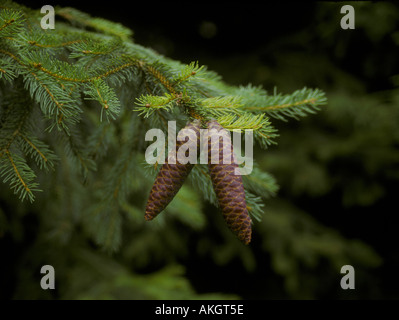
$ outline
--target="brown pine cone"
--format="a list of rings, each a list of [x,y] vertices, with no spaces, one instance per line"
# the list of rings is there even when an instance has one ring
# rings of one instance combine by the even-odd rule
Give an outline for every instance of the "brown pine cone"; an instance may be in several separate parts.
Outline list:
[[[190,163],[184,164],[180,164],[177,152],[181,146],[187,142],[186,146],[195,146],[198,152],[200,137],[200,120],[195,120],[190,123],[184,128],[181,130],[190,129],[192,130],[186,132],[189,137],[186,137],[185,141],[176,141],[176,156],[169,154],[161,168],[157,176],[150,193],[145,212],[145,219],[148,221],[154,219],[169,204],[180,189],[188,175],[191,171],[194,165]],[[172,158],[175,164],[171,163]]]
[[[235,169],[239,170],[229,133],[215,120],[211,120],[208,124],[209,135],[208,146],[208,168],[219,205],[225,220],[230,228],[244,244],[250,244],[252,231],[251,226],[252,222],[247,209],[245,197],[245,192],[241,175],[235,175]],[[212,129],[217,130],[219,137],[215,136],[215,132],[212,133]],[[217,139],[212,139],[213,135]],[[225,157],[223,159],[223,153],[225,153]]]

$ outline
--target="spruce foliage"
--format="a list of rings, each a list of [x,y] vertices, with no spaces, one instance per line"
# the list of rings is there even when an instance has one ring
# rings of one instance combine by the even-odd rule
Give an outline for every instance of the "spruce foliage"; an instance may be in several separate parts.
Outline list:
[[[100,222],[93,232],[97,242],[114,251],[120,244],[121,220],[119,209],[138,188],[141,180],[142,156],[146,147],[144,135],[149,128],[159,128],[167,132],[167,120],[178,120],[179,130],[185,120],[199,119],[204,123],[215,118],[226,130],[242,130],[251,129],[258,144],[265,148],[276,141],[277,133],[270,120],[270,116],[282,119],[304,116],[327,102],[324,93],[317,89],[304,89],[287,95],[269,94],[261,88],[250,85],[237,87],[231,86],[222,81],[220,76],[195,62],[187,65],[167,58],[150,49],[133,42],[131,31],[119,24],[93,17],[72,8],[56,8],[55,12],[64,19],[52,30],[43,30],[38,22],[41,17],[40,13],[10,2],[4,2],[1,8],[0,32],[1,90],[1,174],[3,181],[23,200],[34,201],[39,190],[49,191],[40,187],[37,176],[40,172],[67,166],[80,172],[82,180],[88,190],[97,186],[95,194],[101,199],[94,208],[87,208],[96,221],[108,221],[101,226]],[[257,183],[251,183],[251,176],[247,180],[246,187],[256,194],[247,193],[248,207],[251,214],[259,219],[261,215],[262,199],[256,195],[274,194],[277,184],[269,174],[262,173],[256,177]],[[209,177],[199,169],[194,179],[204,197],[217,206]],[[34,124],[38,137],[29,129]],[[28,159],[33,159],[36,166],[32,166]],[[109,156],[111,149],[116,159]],[[104,179],[98,179],[103,171]]]

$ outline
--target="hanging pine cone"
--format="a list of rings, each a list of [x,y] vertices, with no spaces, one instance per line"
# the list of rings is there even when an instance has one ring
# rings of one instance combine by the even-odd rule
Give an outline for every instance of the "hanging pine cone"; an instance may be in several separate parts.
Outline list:
[[[176,156],[169,154],[161,168],[157,176],[150,193],[145,212],[145,219],[148,221],[153,219],[162,211],[163,211],[172,200],[179,190],[192,169],[194,164],[189,163],[185,164],[181,164],[178,159],[177,152],[182,145],[187,142],[187,147],[195,147],[198,151],[200,136],[200,120],[194,120],[193,122],[188,124],[182,131],[188,135],[184,141],[176,141]],[[189,131],[183,131],[186,129],[192,129]],[[173,158],[175,164],[171,163]]]
[[[245,191],[243,186],[242,175],[235,175],[235,169],[239,170],[229,133],[214,119],[208,123],[209,136],[208,145],[208,166],[210,175],[222,214],[229,227],[244,244],[250,244],[252,231],[251,226],[252,221],[248,214],[245,197]],[[220,134],[219,139],[212,139],[212,129],[217,130]],[[218,152],[212,152],[212,150],[218,150]],[[223,159],[223,152],[225,156]]]

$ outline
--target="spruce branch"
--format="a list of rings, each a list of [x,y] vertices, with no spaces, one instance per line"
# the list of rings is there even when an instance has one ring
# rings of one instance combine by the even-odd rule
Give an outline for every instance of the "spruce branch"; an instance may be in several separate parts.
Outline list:
[[[200,104],[204,109],[198,112],[205,114],[210,115],[210,117],[220,117],[224,115],[240,114],[239,108],[242,107],[241,101],[241,97],[233,96],[221,96],[219,97],[213,97],[200,100]]]
[[[22,201],[27,198],[31,202],[33,202],[35,197],[33,193],[41,190],[37,189],[38,185],[35,181],[36,176],[33,170],[29,167],[24,158],[16,154],[9,151],[10,150],[6,150],[0,158],[0,175],[3,179],[3,183],[7,183],[10,185],[10,189],[15,191],[13,192],[17,194]]]
[[[55,161],[59,159],[58,158],[53,151],[48,148],[50,147],[29,133],[24,134],[20,133],[18,136],[19,140],[18,143],[21,147],[21,148],[25,155],[29,156],[34,159],[39,168],[47,171],[54,170]]]
[[[66,155],[71,158],[73,164],[73,168],[79,170],[82,176],[84,181],[86,181],[90,172],[96,171],[97,166],[95,162],[90,157],[88,153],[89,152],[87,148],[85,148],[85,144],[82,138],[81,132],[74,128],[68,131],[65,129],[61,131],[59,137],[60,140],[65,149]]]
[[[43,113],[47,119],[51,119],[53,120],[49,128],[50,132],[55,127],[61,130],[69,131],[69,125],[76,123],[79,121],[82,110],[78,108],[75,99],[76,95],[71,95],[72,89],[70,86],[70,90],[65,90],[65,86],[62,86],[43,75],[31,72],[25,76],[25,86],[29,91],[31,95],[39,105]]]
[[[245,197],[247,205],[247,209],[251,217],[258,221],[258,222],[262,220],[262,217],[264,213],[264,203],[261,197],[255,195],[250,192],[246,191],[246,193]]]
[[[137,103],[138,107],[135,108],[134,111],[138,111],[140,115],[144,115],[144,119],[150,117],[155,111],[159,109],[163,109],[169,111],[175,106],[175,102],[178,98],[178,96],[171,94],[166,93],[162,96],[147,95],[143,95],[137,99]]]
[[[102,42],[96,41],[89,38],[76,41],[70,45],[69,44],[69,48],[72,52],[69,54],[69,58],[74,59],[80,59],[80,62],[84,62],[85,65],[86,61],[90,61],[94,58],[97,59],[101,57],[118,57],[122,52],[120,49],[123,43],[119,40],[112,39],[108,41]]]
[[[17,75],[16,74],[15,69],[13,65],[12,60],[12,59],[7,57],[1,60],[0,71],[0,79],[2,79],[6,81],[11,82],[15,79]]]
[[[60,16],[68,20],[72,23],[78,26],[83,27],[83,26],[90,27],[102,33],[107,34],[118,37],[123,40],[127,40],[134,34],[131,30],[125,27],[118,23],[116,23],[100,18],[93,18],[89,15],[76,9],[72,8],[63,8],[57,7],[55,11]]]
[[[198,62],[192,62],[189,64],[184,66],[184,67],[174,79],[172,80],[175,85],[186,84],[195,77],[196,79],[201,78],[204,73],[205,67],[203,66],[199,66]]]
[[[265,199],[265,200],[276,195],[278,188],[277,182],[275,178],[270,174],[259,169],[259,167],[255,165],[251,174],[243,176],[243,181],[246,189],[249,190]]]
[[[34,162],[40,170],[56,170],[59,159],[70,168],[73,173],[79,172],[88,186],[98,188],[96,208],[89,208],[90,217],[96,220],[95,228],[89,228],[94,236],[96,228],[102,230],[95,241],[113,250],[119,246],[122,217],[119,208],[129,206],[129,194],[140,193],[142,182],[149,183],[149,178],[142,175],[142,157],[146,149],[145,132],[152,128],[168,129],[168,121],[177,121],[177,127],[182,128],[184,123],[197,119],[204,125],[213,118],[225,129],[231,131],[252,131],[256,142],[264,149],[274,143],[278,135],[270,119],[299,118],[316,111],[327,101],[322,90],[304,88],[289,94],[276,93],[269,95],[264,89],[250,85],[235,87],[224,82],[220,75],[195,61],[187,64],[167,58],[153,50],[134,43],[132,39],[133,32],[120,24],[94,17],[72,8],[56,8],[55,12],[64,19],[53,32],[43,32],[39,23],[41,15],[37,12],[8,1],[0,7],[0,100],[5,102],[0,105],[0,174],[20,198],[34,200],[34,191],[38,189],[35,172],[30,166]],[[248,213],[258,221],[263,213],[262,201],[275,194],[277,187],[273,177],[256,167],[251,175],[243,177]],[[217,201],[206,165],[196,164],[189,176],[190,189],[183,188],[182,199],[189,197],[194,188],[205,200],[217,205]],[[170,210],[178,212],[184,207],[179,196]],[[192,225],[202,226],[202,216],[197,214]],[[36,123],[43,127],[36,131],[31,126]],[[110,226],[100,226],[102,220],[108,221]],[[176,213],[177,219],[186,220]]]
[[[164,71],[162,71],[166,69],[166,66],[160,63],[156,63],[158,64],[152,65],[148,64],[144,66],[146,71],[151,75],[152,75],[154,79],[158,81],[167,91],[168,92],[174,95],[178,94],[177,93],[172,82],[172,80],[169,80],[167,76],[164,75]]]
[[[15,11],[10,9],[0,10],[0,38],[11,37],[16,34],[18,34],[21,30],[23,26],[24,20],[23,14],[19,11]]]
[[[275,118],[285,121],[287,121],[287,116],[299,120],[299,117],[303,117],[310,113],[314,113],[319,110],[319,106],[326,104],[326,98],[324,92],[318,89],[312,89],[304,88],[287,95],[283,95],[275,91],[273,95],[269,96],[263,89],[250,86],[246,88],[241,87],[239,90],[243,94],[245,106],[244,109],[248,111],[256,113],[263,112]]]
[[[102,121],[103,112],[105,112],[108,122],[110,119],[115,120],[119,114],[120,110],[120,102],[113,89],[106,84],[103,80],[95,80],[90,83],[84,93],[89,96],[84,99],[99,101],[98,102],[102,105],[100,120]]]
[[[262,147],[266,147],[271,144],[275,143],[272,139],[277,136],[276,131],[272,126],[268,118],[264,114],[254,115],[249,113],[245,113],[240,116],[233,115],[229,115],[219,118],[218,119],[219,123],[226,129],[233,131],[234,130],[242,131],[247,130],[252,130],[255,136],[255,137]]]

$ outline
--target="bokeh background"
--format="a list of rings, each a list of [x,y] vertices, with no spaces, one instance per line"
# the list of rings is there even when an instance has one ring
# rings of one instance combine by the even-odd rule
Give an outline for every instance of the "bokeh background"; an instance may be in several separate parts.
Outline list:
[[[93,5],[79,1],[57,1],[51,5],[71,6],[90,14],[121,23],[133,30],[135,42],[152,48],[166,56],[187,63],[196,61],[219,73],[227,83],[235,85],[261,85],[271,94],[276,86],[278,92],[289,93],[304,87],[321,88],[326,94],[329,102],[318,113],[299,120],[282,121],[271,119],[280,134],[277,145],[255,152],[255,158],[262,168],[274,176],[280,187],[276,196],[265,201],[263,222],[255,222],[252,244],[246,248],[231,235],[217,209],[199,199],[198,221],[180,221],[171,217],[155,228],[149,229],[144,223],[139,225],[127,210],[122,245],[119,251],[111,254],[104,252],[93,242],[76,221],[76,212],[63,213],[62,220],[56,210],[43,213],[43,201],[30,207],[9,195],[6,185],[0,184],[0,299],[7,299],[335,299],[399,299],[398,208],[399,166],[399,5],[389,2],[281,2],[277,3],[245,2],[172,2],[140,4],[115,1]],[[56,290],[40,290],[40,267],[45,264],[54,265],[56,272]],[[356,290],[342,290],[340,268],[348,263],[356,269]],[[341,8],[345,4],[352,4],[355,10],[355,30],[344,30],[340,28]],[[39,8],[48,2],[16,1],[34,8]],[[184,201],[171,208],[182,210]],[[186,202],[195,196],[187,190]]]

